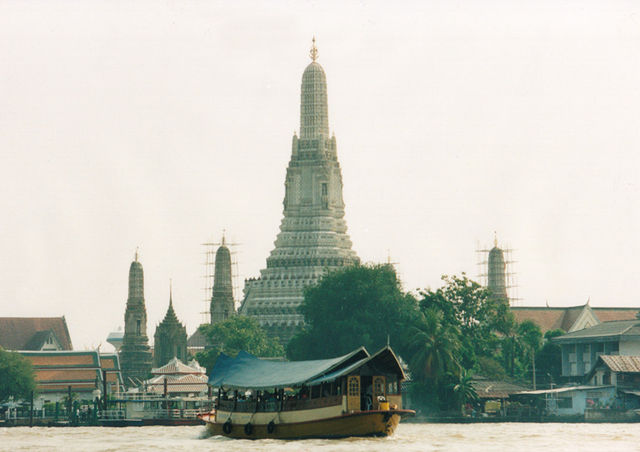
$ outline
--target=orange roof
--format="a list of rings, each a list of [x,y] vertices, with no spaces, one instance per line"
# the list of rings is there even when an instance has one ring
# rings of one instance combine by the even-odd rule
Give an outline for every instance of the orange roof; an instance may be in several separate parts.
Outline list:
[[[34,367],[76,367],[80,366],[85,367],[97,367],[97,352],[75,352],[71,353],[45,352],[30,354],[29,352],[22,355],[29,359]]]
[[[562,328],[564,315],[565,315],[565,308],[525,307],[512,307],[511,310],[517,322],[520,323],[526,320],[532,321],[540,327],[543,333],[547,331]]]
[[[35,374],[37,383],[52,382],[64,382],[95,381],[98,377],[98,372],[94,369],[36,369]]]
[[[637,318],[636,315],[640,312],[640,308],[615,308],[592,307],[587,304],[585,305],[566,307],[524,307],[516,306],[510,308],[517,322],[530,320],[537,324],[541,329],[543,333],[550,330],[561,329],[565,331],[569,331],[585,309],[590,309],[596,318],[601,322],[605,322],[623,320],[633,320]]]
[[[592,308],[592,310],[598,319],[602,322],[614,321],[621,320],[632,320],[637,319],[637,316],[640,312],[640,308]]]

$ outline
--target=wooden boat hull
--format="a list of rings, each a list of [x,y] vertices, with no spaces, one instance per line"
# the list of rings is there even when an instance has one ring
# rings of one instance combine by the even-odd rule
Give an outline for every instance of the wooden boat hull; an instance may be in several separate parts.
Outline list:
[[[250,428],[246,428],[246,424],[231,424],[231,431],[225,431],[224,424],[215,422],[213,417],[203,416],[202,418],[206,423],[208,433],[212,435],[221,435],[227,437],[241,439],[291,439],[314,438],[339,438],[355,436],[388,436],[393,434],[402,417],[416,414],[411,410],[387,410],[385,411],[368,411],[356,412],[330,418],[294,423],[278,423],[270,425],[261,424],[251,424]]]

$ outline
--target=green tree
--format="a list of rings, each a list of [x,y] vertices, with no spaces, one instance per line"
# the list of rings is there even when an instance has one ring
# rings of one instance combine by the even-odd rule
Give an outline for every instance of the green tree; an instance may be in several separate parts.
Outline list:
[[[476,402],[478,399],[478,395],[473,385],[472,376],[472,371],[463,370],[456,378],[457,380],[452,386],[452,391],[455,397],[457,404],[457,406],[461,411],[467,402]]]
[[[36,391],[36,385],[33,368],[29,360],[17,353],[6,351],[0,347],[0,403],[6,402],[11,396],[16,400],[26,400],[30,398],[31,392]]]
[[[231,356],[235,356],[242,350],[260,357],[275,357],[284,355],[284,350],[281,344],[274,338],[269,337],[254,318],[236,315],[224,321],[212,325],[208,324],[200,326],[200,330],[206,337],[210,345],[202,352],[196,354],[196,360],[210,372],[221,352]]]
[[[564,330],[558,329],[547,331],[544,335],[543,347],[538,351],[535,358],[536,362],[537,374],[539,381],[539,386],[543,385],[547,386],[552,383],[557,384],[561,377],[562,372],[561,347],[557,344],[551,341],[552,338],[565,334]]]
[[[309,287],[304,291],[304,300],[299,311],[304,315],[306,326],[294,336],[287,346],[287,356],[293,360],[327,358],[345,354],[360,346],[364,346],[371,351],[375,351],[384,346],[388,339],[400,355],[403,351],[402,332],[411,322],[417,310],[416,299],[411,295],[403,292],[395,271],[391,265],[354,265],[330,272],[321,278],[317,285]]]
[[[408,360],[413,377],[418,381],[438,387],[441,379],[448,373],[456,375],[460,373],[458,354],[460,346],[459,340],[459,332],[456,327],[443,321],[444,317],[441,312],[432,307],[418,314],[418,322],[407,329],[406,346],[408,353]]]
[[[530,369],[531,373],[531,379],[534,389],[536,385],[536,368],[535,357],[541,346],[542,340],[542,334],[539,326],[531,320],[526,320],[517,325],[517,333],[522,349],[522,362],[525,363],[525,369]]]
[[[442,312],[444,323],[457,327],[459,331],[461,366],[466,369],[473,368],[479,357],[484,356],[490,357],[495,356],[500,347],[500,337],[504,336],[514,321],[511,313],[507,304],[490,296],[490,292],[485,288],[462,273],[461,277],[443,275],[444,286],[434,291],[428,290],[421,292],[420,306],[423,311],[429,309],[436,309]]]

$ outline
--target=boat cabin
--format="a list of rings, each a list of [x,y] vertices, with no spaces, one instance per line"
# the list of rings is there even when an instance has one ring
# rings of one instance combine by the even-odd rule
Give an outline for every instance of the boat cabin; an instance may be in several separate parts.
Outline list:
[[[211,373],[209,384],[219,390],[216,408],[217,417],[226,418],[232,417],[239,422],[261,422],[259,418],[268,423],[277,412],[284,422],[289,414],[294,415],[296,422],[305,411],[309,420],[321,412],[323,417],[357,412],[402,409],[400,382],[407,377],[392,349],[387,346],[372,356],[362,347],[346,355],[331,359],[308,361],[280,362],[260,359],[242,351],[235,359],[221,354]]]

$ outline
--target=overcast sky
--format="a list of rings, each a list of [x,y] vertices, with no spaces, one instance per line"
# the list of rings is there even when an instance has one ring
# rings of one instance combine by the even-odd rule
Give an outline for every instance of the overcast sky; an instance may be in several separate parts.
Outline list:
[[[236,246],[240,282],[259,273],[278,233],[292,133],[299,128],[300,81],[314,34],[328,81],[330,127],[336,135],[343,175],[347,222],[356,252],[366,262],[395,261],[406,290],[440,286],[440,274],[478,274],[476,248],[492,244],[494,231],[511,249],[521,305],[582,305],[590,298],[592,306],[640,306],[640,185],[640,4],[636,2],[482,1],[361,2],[7,1],[0,2],[0,316],[66,316],[75,349],[104,345],[107,334],[123,324],[129,265],[138,246],[144,271],[149,338],[166,311],[172,277],[176,312],[191,334],[203,318],[203,242],[220,239],[223,228]]]

